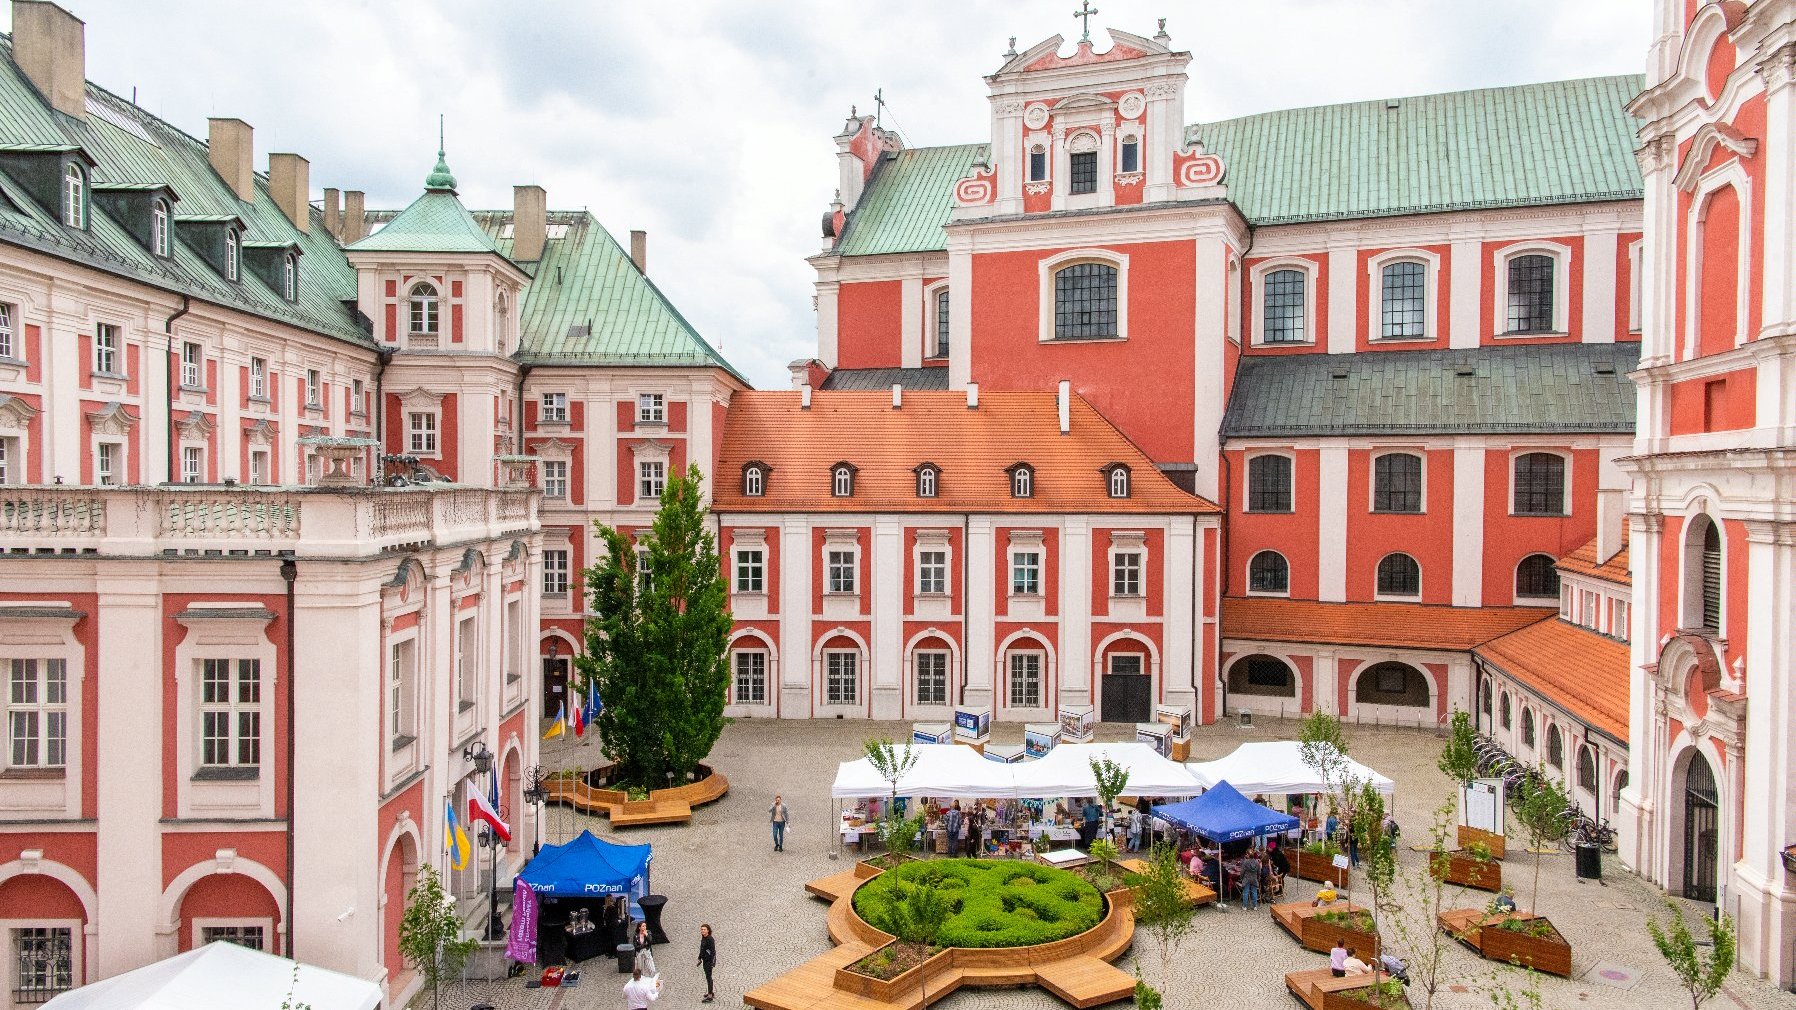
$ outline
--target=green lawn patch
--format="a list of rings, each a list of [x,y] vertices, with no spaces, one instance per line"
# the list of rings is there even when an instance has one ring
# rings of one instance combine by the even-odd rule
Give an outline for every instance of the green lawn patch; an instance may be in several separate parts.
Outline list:
[[[872,879],[855,891],[853,906],[864,921],[892,933],[893,910],[915,886],[932,885],[948,898],[952,912],[937,938],[938,945],[977,948],[1019,947],[1045,943],[1069,937],[1095,927],[1103,916],[1103,900],[1097,889],[1076,873],[1022,861],[950,859],[907,862]]]

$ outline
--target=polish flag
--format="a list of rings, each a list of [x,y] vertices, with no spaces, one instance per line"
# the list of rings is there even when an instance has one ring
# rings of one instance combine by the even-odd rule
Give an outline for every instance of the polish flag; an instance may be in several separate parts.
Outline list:
[[[499,838],[507,842],[511,840],[510,828],[499,815],[494,806],[478,789],[470,788],[468,792],[468,814],[470,822],[480,821],[487,823]]]

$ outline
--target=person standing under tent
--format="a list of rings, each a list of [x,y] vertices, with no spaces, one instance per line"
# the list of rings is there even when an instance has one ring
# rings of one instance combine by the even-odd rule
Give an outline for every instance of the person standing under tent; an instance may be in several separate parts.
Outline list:
[[[1136,803],[1136,810],[1142,817],[1143,848],[1152,849],[1154,832],[1152,812],[1152,802],[1148,796],[1139,796]]]
[[[789,821],[789,812],[780,795],[776,794],[769,809],[774,851],[783,853],[783,843],[785,831]]]
[[[1250,848],[1240,862],[1241,897],[1243,907],[1250,911],[1257,910],[1261,888],[1261,865],[1255,849]]]
[[[1103,813],[1095,798],[1088,798],[1082,808],[1081,847],[1088,849],[1097,836],[1100,826]]]
[[[957,799],[943,816],[944,843],[940,850],[952,854],[956,851],[965,822],[965,816],[960,808],[960,804]]]
[[[1268,855],[1268,861],[1273,871],[1280,877],[1288,876],[1290,872],[1290,864],[1282,846],[1275,840],[1269,844]]]
[[[705,1003],[714,1002],[713,974],[716,960],[716,946],[711,926],[707,923],[700,926],[700,941],[697,965],[703,969],[706,980],[706,992],[701,1001]]]
[[[1139,808],[1130,812],[1128,819],[1128,849],[1132,852],[1141,851],[1141,840],[1144,817]]]

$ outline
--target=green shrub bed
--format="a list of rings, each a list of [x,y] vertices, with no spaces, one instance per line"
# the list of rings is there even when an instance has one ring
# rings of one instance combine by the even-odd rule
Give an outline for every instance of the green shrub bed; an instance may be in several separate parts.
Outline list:
[[[933,886],[948,899],[951,913],[935,941],[940,947],[995,948],[1029,946],[1064,939],[1095,927],[1103,916],[1103,900],[1096,888],[1073,872],[1021,861],[948,859],[907,862],[868,881],[855,892],[853,903],[856,912],[867,922],[886,932],[896,933],[894,910],[916,886]]]

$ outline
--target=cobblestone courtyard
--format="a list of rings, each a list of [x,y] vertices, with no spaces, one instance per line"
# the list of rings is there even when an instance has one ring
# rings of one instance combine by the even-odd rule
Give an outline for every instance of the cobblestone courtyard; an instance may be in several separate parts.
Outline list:
[[[909,724],[743,721],[726,729],[710,760],[732,780],[728,797],[699,811],[687,826],[635,830],[614,838],[655,844],[654,889],[670,897],[664,921],[673,943],[655,950],[666,988],[658,1007],[698,1007],[704,980],[695,965],[699,923],[711,922],[718,938],[717,1006],[740,1006],[743,992],[828,949],[824,904],[805,895],[803,883],[846,866],[830,859],[834,807],[828,793],[838,762],[859,756],[862,741],[872,735],[908,736]],[[1544,856],[1538,905],[1574,946],[1574,979],[1543,978],[1540,984],[1546,1008],[1671,1008],[1688,1004],[1645,932],[1644,919],[1664,912],[1658,891],[1607,861],[1603,883],[1576,880],[1568,853]],[[1141,933],[1121,968],[1141,971],[1167,994],[1167,1007],[1297,1007],[1281,983],[1286,971],[1325,966],[1325,957],[1301,950],[1266,914],[1233,907],[1201,909],[1194,934],[1174,952],[1169,975],[1151,938]],[[1424,857],[1408,848],[1424,841],[1432,811],[1448,799],[1452,788],[1434,766],[1441,741],[1430,732],[1349,727],[1352,755],[1395,779],[1404,870],[1419,871]],[[576,990],[525,990],[521,978],[502,983],[471,982],[444,993],[443,1007],[461,1010],[484,999],[502,1008],[613,1008],[622,1006],[620,977],[609,960],[593,960]],[[1450,941],[1445,972],[1460,989],[1440,992],[1437,1008],[1491,1007],[1490,996],[1472,988],[1490,979],[1497,968]],[[1246,740],[1292,739],[1297,724],[1264,721],[1249,731],[1225,724],[1197,729],[1193,760],[1219,757]],[[954,994],[938,1004],[948,1010],[1049,1008],[1064,1006],[1041,990],[974,990]],[[1796,1008],[1796,996],[1737,974],[1712,1007]],[[586,767],[601,759],[591,735],[585,741],[545,743],[545,767]],[[783,794],[794,818],[783,853],[772,853],[765,811],[775,791]],[[561,841],[585,827],[606,834],[604,821],[552,810],[545,818],[544,842]],[[1527,904],[1533,860],[1514,841],[1502,871]],[[1591,971],[1599,963],[1632,971],[1639,981],[1629,990],[1604,983]],[[1456,901],[1449,892],[1448,907],[1480,906],[1490,895],[1467,891]],[[1020,742],[1021,726],[997,727],[997,742]],[[1292,878],[1289,896],[1308,899],[1315,886]],[[1104,726],[1099,739],[1127,739],[1124,727]]]

